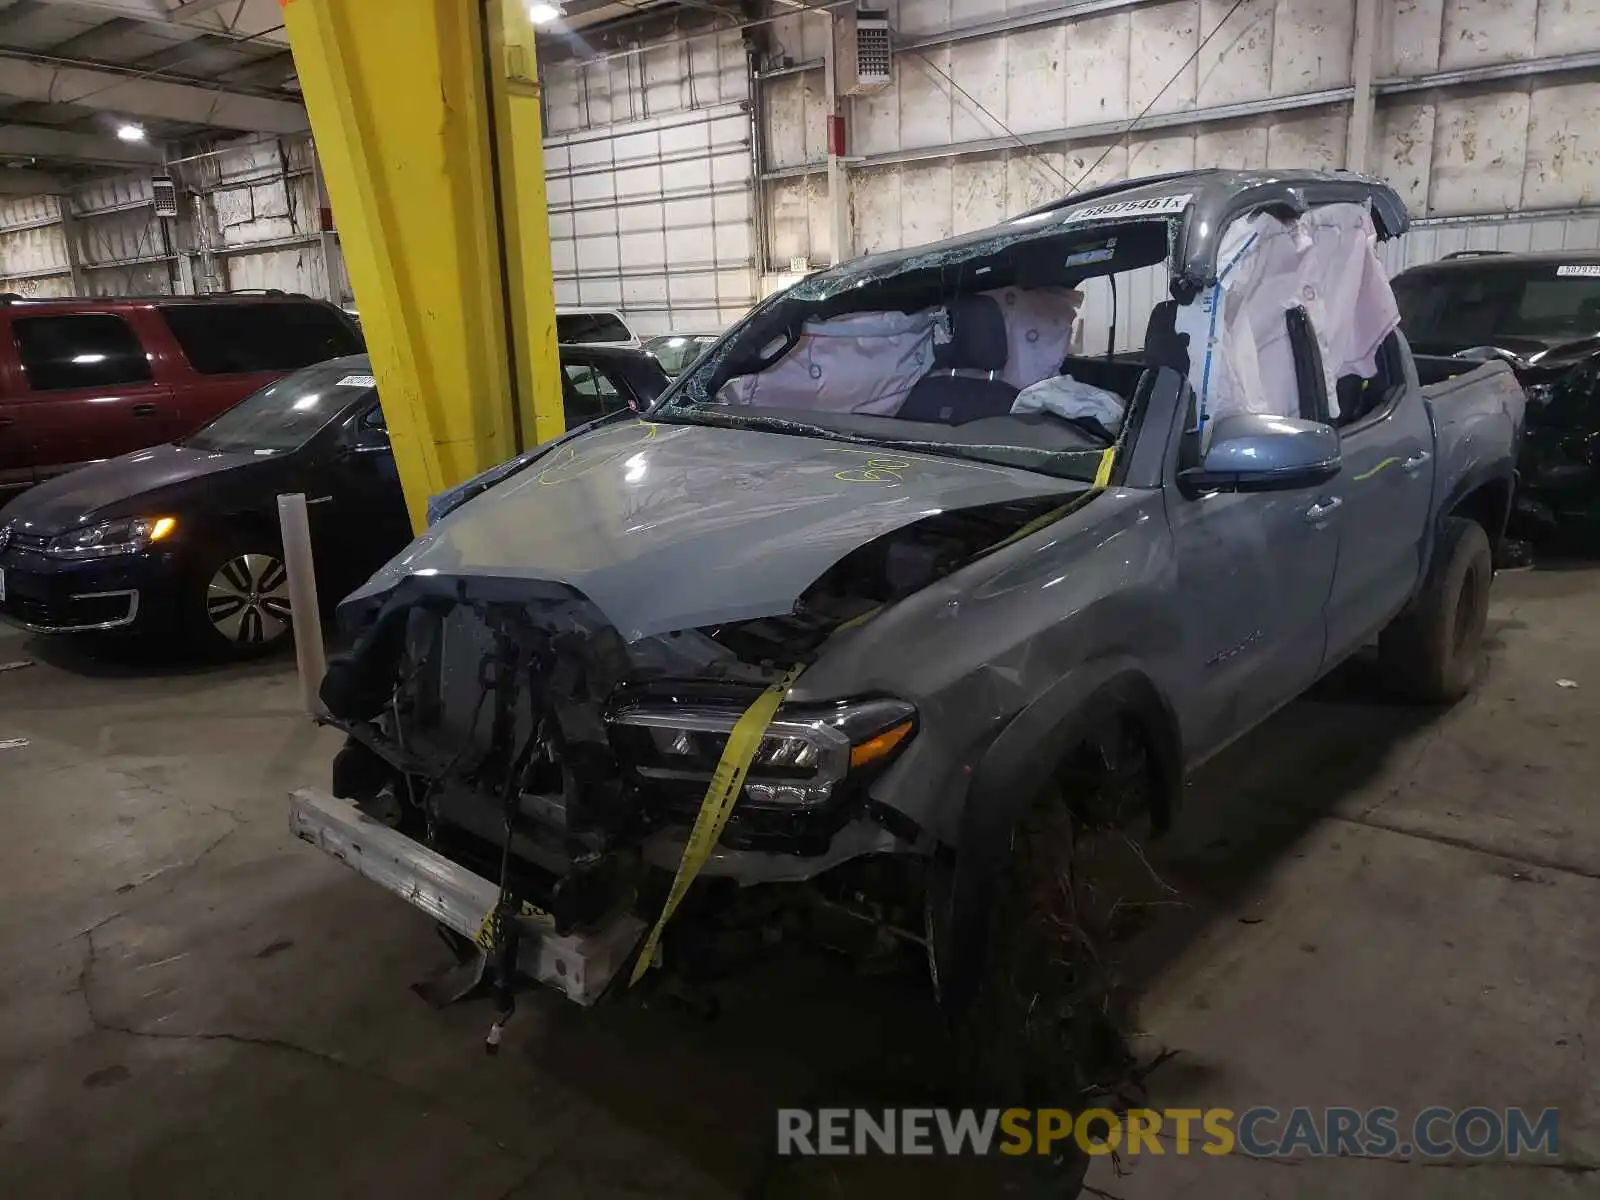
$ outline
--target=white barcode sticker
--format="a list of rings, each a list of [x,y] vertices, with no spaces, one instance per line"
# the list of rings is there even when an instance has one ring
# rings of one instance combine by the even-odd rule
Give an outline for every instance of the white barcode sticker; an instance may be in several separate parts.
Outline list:
[[[341,378],[338,382],[338,386],[355,387],[366,389],[376,387],[376,380],[374,376],[366,375],[351,375]]]
[[[1174,215],[1186,211],[1192,199],[1192,192],[1178,195],[1155,197],[1139,200],[1128,200],[1093,206],[1071,212],[1066,217],[1067,222]]]
[[[1558,266],[1556,276],[1583,276],[1587,277],[1600,276],[1600,263],[1590,263],[1588,264],[1566,264]]]

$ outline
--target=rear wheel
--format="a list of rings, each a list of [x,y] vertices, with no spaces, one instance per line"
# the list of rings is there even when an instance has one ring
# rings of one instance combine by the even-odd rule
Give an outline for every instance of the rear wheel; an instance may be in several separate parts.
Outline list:
[[[1486,533],[1476,521],[1453,516],[1445,520],[1427,580],[1413,604],[1384,630],[1380,638],[1380,656],[1393,685],[1404,694],[1423,703],[1446,704],[1460,700],[1475,684],[1481,663],[1493,568],[1492,553]]]
[[[245,533],[229,537],[203,556],[189,588],[189,626],[196,641],[208,654],[239,659],[269,652],[289,643],[292,633],[288,580],[281,549],[265,535]]]

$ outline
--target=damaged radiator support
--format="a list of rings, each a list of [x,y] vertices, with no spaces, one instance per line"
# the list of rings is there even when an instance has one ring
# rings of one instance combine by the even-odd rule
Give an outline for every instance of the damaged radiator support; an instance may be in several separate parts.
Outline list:
[[[873,770],[856,773],[851,739],[835,728],[807,769],[827,779],[822,801],[771,801],[774,792],[804,792],[788,764],[761,767],[765,799],[736,815],[748,774],[798,676],[830,640],[975,559],[1000,550],[1073,512],[1103,488],[1115,447],[1100,454],[1099,486],[1067,488],[932,513],[866,541],[836,559],[784,609],[689,624],[625,639],[607,612],[573,583],[514,575],[454,575],[420,570],[356,592],[340,606],[340,619],[355,645],[329,665],[320,693],[330,723],[350,735],[334,766],[334,797],[303,791],[292,804],[294,832],[424,911],[471,944],[454,945],[472,982],[492,981],[499,1003],[489,1049],[512,1012],[519,978],[545,983],[582,1004],[593,1003],[644,939],[629,981],[636,984],[657,963],[663,930],[717,850],[822,864],[840,831],[864,823],[885,831],[870,853],[915,834],[896,829],[866,801]],[[915,709],[903,700],[868,697],[846,707],[874,726],[853,735],[864,745],[893,726],[899,730],[884,755],[915,729]],[[632,716],[651,707],[717,719],[666,747],[659,726]],[[661,835],[684,837],[670,885],[646,845]]]

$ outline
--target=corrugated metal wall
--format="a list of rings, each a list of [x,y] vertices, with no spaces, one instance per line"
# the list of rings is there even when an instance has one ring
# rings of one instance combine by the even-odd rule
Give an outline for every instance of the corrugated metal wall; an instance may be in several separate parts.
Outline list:
[[[1423,223],[1393,244],[1385,244],[1380,251],[1391,274],[1415,265],[1435,261],[1447,254],[1463,250],[1497,250],[1509,252],[1549,251],[1571,249],[1592,249],[1600,245],[1600,214],[1549,217],[1515,217],[1493,221],[1456,221]]]
[[[29,296],[44,297],[71,294],[72,283],[57,198],[53,196],[10,198],[0,202],[0,291]]]
[[[83,291],[91,295],[173,294],[180,291],[179,236],[173,221],[155,218],[150,175],[127,175],[101,181],[73,192],[66,198],[72,221],[69,233],[83,277]]]
[[[844,99],[850,127],[850,205],[856,253],[913,245],[980,228],[1074,187],[1200,165],[1345,167],[1351,105],[1356,0],[1242,0],[1185,0],[1044,5],[974,0],[884,0],[897,36],[894,84],[886,92]],[[1600,0],[1381,0],[1373,50],[1375,113],[1366,168],[1391,180],[1419,217],[1499,216],[1524,209],[1552,212],[1567,239],[1596,236],[1584,210],[1600,203],[1600,54]],[[762,270],[780,273],[795,255],[831,262],[825,169],[824,19],[796,15],[775,26],[776,52],[794,63],[762,83],[767,244]],[[1486,227],[1480,232],[1439,234],[1441,238],[1523,236]],[[1407,255],[1433,244],[1421,236],[1409,240]],[[1564,209],[1586,219],[1568,227]]]
[[[322,297],[331,296],[322,252],[319,220],[320,204],[311,143],[306,139],[278,139],[241,146],[185,166],[184,182],[202,194],[207,208],[204,230],[220,290],[279,289]]]
[[[72,295],[76,268],[79,292],[94,295],[164,294],[273,288],[349,302],[350,292],[342,262],[336,260],[331,288],[323,253],[320,199],[311,141],[300,138],[245,142],[176,164],[170,171],[180,187],[180,216],[176,219],[155,217],[150,173],[117,175],[77,188],[64,198],[38,197],[0,202],[0,289],[33,296]],[[62,222],[62,202],[69,220]]]

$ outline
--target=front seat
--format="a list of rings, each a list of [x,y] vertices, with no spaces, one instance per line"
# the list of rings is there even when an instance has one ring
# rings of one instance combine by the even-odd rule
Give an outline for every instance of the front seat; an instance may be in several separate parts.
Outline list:
[[[994,297],[975,295],[960,298],[950,307],[952,341],[940,351],[937,365],[913,387],[896,414],[899,419],[955,425],[1009,413],[1019,390],[997,377],[1008,362],[1008,341],[1003,309]]]

